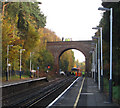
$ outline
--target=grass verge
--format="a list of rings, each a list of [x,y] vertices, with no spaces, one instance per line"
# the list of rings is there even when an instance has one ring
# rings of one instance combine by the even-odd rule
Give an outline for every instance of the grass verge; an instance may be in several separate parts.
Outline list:
[[[23,75],[22,74],[21,79],[20,78],[20,76],[19,75],[15,75],[8,78],[10,79],[7,80],[12,81],[19,80],[23,79],[29,79],[29,76],[27,75]],[[3,82],[6,81],[6,77],[3,77],[2,80]]]
[[[120,104],[120,91],[119,93],[120,89],[120,86],[113,86],[113,92],[112,93],[113,97],[113,101],[119,104]],[[109,95],[109,80],[105,78],[104,79],[104,91],[107,96]],[[113,81],[113,83],[114,83],[114,82]]]

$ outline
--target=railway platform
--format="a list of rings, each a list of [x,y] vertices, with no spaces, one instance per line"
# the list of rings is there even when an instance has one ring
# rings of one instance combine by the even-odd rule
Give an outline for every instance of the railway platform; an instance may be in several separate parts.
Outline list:
[[[112,108],[119,108],[120,106],[114,103],[110,103],[106,100],[108,100],[106,96],[98,90],[98,86],[97,85],[93,80],[92,78],[84,78],[80,77],[75,80],[77,81],[75,81],[60,95],[51,103],[47,106],[47,108],[62,107],[68,107],[77,108],[82,107],[80,108],[89,107],[87,108],[92,107],[90,108],[95,107],[103,107],[107,108],[105,107]]]
[[[12,81],[8,81],[2,82],[2,86],[1,84],[0,87],[8,87],[9,86],[21,84],[30,82],[42,80],[47,78],[45,77],[40,77],[42,78],[37,78],[33,79],[29,78],[30,79],[24,79]]]

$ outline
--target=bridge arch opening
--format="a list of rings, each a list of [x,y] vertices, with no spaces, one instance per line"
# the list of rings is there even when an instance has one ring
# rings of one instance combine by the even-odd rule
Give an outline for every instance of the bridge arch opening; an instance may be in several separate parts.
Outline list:
[[[90,72],[91,64],[90,62],[91,54],[89,53],[92,49],[92,43],[91,45],[92,41],[90,40],[86,41],[65,41],[51,42],[47,42],[47,50],[51,52],[54,58],[54,72],[57,73],[59,72],[59,59],[62,54],[66,51],[70,49],[76,49],[83,53],[85,57],[85,72],[88,73]]]
[[[85,71],[85,66],[86,68],[85,64],[86,66],[85,58],[85,54],[83,52],[76,48],[68,48],[64,50],[60,53],[58,59],[59,57],[59,64],[58,62],[59,66],[59,71],[70,72],[73,67],[79,68],[82,70],[80,71]]]

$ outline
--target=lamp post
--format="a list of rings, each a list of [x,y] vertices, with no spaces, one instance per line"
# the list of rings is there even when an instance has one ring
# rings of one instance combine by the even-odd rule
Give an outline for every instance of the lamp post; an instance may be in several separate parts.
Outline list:
[[[112,13],[113,9],[111,8],[105,8],[101,7],[97,9],[99,10],[106,11],[110,11],[110,73],[109,86],[109,101],[111,104],[112,100]]]
[[[92,52],[92,71],[91,69],[92,73],[92,77],[94,80],[95,82],[95,52],[94,47],[90,47],[92,48],[91,54]],[[94,44],[93,42],[92,44]]]
[[[89,53],[92,55],[91,59],[92,58],[91,68],[92,76],[93,79],[93,53],[92,49]]]
[[[93,76],[95,82],[95,51],[93,49],[93,70],[94,76],[93,74],[94,78]]]
[[[93,77],[95,82],[95,52],[93,48],[92,57],[92,66],[93,70],[92,68],[93,73]]]
[[[94,45],[93,50],[93,66],[94,78],[94,83],[96,80],[96,66],[97,68],[96,63],[96,52],[95,45],[97,44],[93,43],[91,44]]]
[[[30,78],[31,76],[31,69],[32,71],[31,66],[31,57],[34,52],[30,52]]]
[[[30,73],[31,71],[31,51],[30,53]]]
[[[94,51],[92,51],[92,78],[94,78]]]
[[[14,45],[7,45],[7,70],[6,77],[6,81],[8,81],[9,71],[9,65],[8,67],[9,59],[8,57],[9,53],[9,47]]]
[[[101,45],[101,92],[103,92],[103,60],[102,47],[102,27],[94,27],[91,29],[99,29],[100,30],[100,34],[101,40],[100,39]]]
[[[21,78],[21,57],[22,51],[25,51],[25,49],[20,49],[20,80]]]
[[[96,69],[95,78],[96,83],[97,81],[97,47],[98,47],[96,42],[96,64],[95,68],[96,66],[95,71]]]
[[[95,66],[94,64],[95,68],[95,72],[94,74],[95,78],[94,76],[94,81],[97,82],[97,71],[98,73],[97,68],[97,48],[98,50],[97,46],[97,42],[96,44],[94,43],[93,44],[95,45],[95,49],[94,52],[95,50],[94,54],[95,52],[94,56],[95,54],[94,59]],[[94,39],[94,37],[91,38]]]
[[[91,37],[94,39],[98,39],[98,88],[100,91],[100,38],[98,37]]]
[[[31,76],[31,51],[30,53],[30,78]]]

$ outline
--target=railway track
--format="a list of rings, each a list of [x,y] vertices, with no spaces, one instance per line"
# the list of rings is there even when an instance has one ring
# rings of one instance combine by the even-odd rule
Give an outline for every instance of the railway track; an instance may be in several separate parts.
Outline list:
[[[67,77],[67,78],[56,81],[54,81],[50,83],[48,82],[47,84],[43,85],[42,85],[34,90],[28,93],[27,92],[23,94],[16,96],[12,97],[15,99],[13,100],[18,100],[13,103],[8,106],[15,107],[25,107],[29,108],[35,106],[41,106],[45,107],[51,102],[65,89],[76,79],[72,77]],[[24,98],[21,97],[23,96]]]
[[[73,79],[68,79],[66,80],[55,87],[47,92],[46,92],[44,96],[40,97],[35,101],[31,104],[30,104],[27,106],[28,108],[33,107],[39,107],[39,106],[43,107],[47,107],[57,96],[61,94],[61,92],[63,92],[73,81]]]

